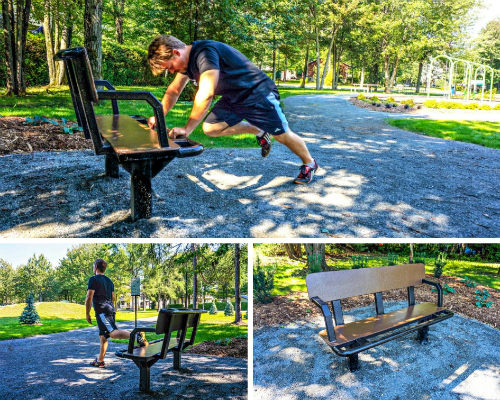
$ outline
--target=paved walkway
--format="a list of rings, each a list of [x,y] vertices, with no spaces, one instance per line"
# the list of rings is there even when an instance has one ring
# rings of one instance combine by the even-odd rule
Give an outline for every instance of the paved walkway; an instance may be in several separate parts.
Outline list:
[[[498,186],[500,151],[465,143],[448,141],[407,132],[387,125],[383,119],[395,115],[358,108],[347,101],[349,96],[322,95],[318,96],[297,96],[284,99],[285,109],[292,129],[303,137],[322,168],[311,186],[295,186],[291,182],[298,172],[300,161],[283,146],[276,143],[267,159],[261,159],[259,149],[207,149],[201,156],[174,161],[154,179],[153,218],[132,223],[129,219],[130,200],[129,175],[122,171],[119,180],[103,176],[104,160],[91,152],[41,153],[0,157],[0,237],[190,237],[231,238],[236,237],[275,238],[307,237],[314,238],[372,237],[429,238],[500,238],[500,192]]]
[[[282,399],[286,400],[319,399],[352,400],[409,399],[446,400],[500,400],[500,353],[497,348],[500,338],[499,331],[477,321],[455,315],[451,318],[430,327],[428,344],[420,345],[415,339],[416,334],[411,334],[360,353],[360,370],[352,373],[346,367],[344,359],[335,355],[317,334],[324,328],[324,319],[320,317],[309,320],[300,320],[282,327],[265,328],[254,332],[254,386],[253,399],[258,400]],[[374,307],[364,307],[346,313],[346,322],[374,315]],[[385,311],[403,307],[408,304],[393,302]]]
[[[97,327],[68,332],[0,342],[0,399],[18,399],[22,400],[39,399],[56,400],[75,399],[142,399],[157,398],[180,399],[231,399],[238,400],[247,398],[247,359],[205,356],[192,354],[182,354],[182,370],[174,370],[172,355],[157,362],[151,369],[151,394],[139,393],[139,368],[130,360],[118,358],[113,354],[117,350],[126,348],[126,344],[109,342],[108,352],[105,360],[108,367],[104,369],[88,366],[99,352],[99,341]],[[123,329],[133,329],[133,322],[117,324]],[[152,324],[141,320],[139,326],[149,326]]]

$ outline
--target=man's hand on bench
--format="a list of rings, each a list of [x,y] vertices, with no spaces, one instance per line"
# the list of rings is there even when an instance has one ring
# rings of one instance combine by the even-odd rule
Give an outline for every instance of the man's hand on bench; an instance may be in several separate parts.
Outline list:
[[[148,119],[148,127],[151,129],[155,129],[156,127],[156,118],[153,116]]]
[[[187,130],[185,128],[179,127],[173,127],[169,132],[169,138],[174,139],[183,138],[187,138],[188,136]]]

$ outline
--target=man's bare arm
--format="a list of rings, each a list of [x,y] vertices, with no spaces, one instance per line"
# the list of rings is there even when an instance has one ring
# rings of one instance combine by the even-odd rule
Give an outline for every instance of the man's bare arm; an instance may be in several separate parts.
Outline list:
[[[179,97],[189,80],[188,76],[178,73],[177,73],[174,79],[168,87],[161,101],[163,106],[163,114],[166,116],[176,103]],[[156,123],[155,117],[151,117],[148,122],[149,128],[153,129]]]
[[[86,310],[86,318],[89,323],[91,323],[90,311],[91,311],[92,306],[92,302],[95,290],[89,289],[87,294],[85,302]]]

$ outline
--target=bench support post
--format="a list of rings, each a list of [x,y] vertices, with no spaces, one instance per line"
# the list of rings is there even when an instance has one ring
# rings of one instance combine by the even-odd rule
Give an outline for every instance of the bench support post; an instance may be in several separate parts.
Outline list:
[[[152,191],[151,176],[144,174],[131,174],[131,216],[134,221],[144,218],[150,218],[152,213]]]
[[[179,369],[181,368],[181,352],[179,351],[173,351],[173,368],[178,370]]]
[[[359,369],[359,362],[358,353],[346,357],[347,365],[350,371],[353,372]]]
[[[105,172],[106,176],[114,178],[118,178],[119,176],[119,166],[118,161],[115,155],[113,154],[106,154],[105,159]]]
[[[145,392],[149,392],[150,390],[150,367],[159,360],[158,359],[154,359],[147,362],[143,361],[133,360],[135,364],[139,367],[140,371],[140,391]]]

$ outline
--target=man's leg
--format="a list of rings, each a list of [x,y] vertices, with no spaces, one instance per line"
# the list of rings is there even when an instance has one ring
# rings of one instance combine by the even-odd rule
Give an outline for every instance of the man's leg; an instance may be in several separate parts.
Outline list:
[[[108,346],[108,342],[106,337],[102,335],[100,335],[100,351],[99,355],[98,362],[103,362],[104,360],[105,355],[107,351]]]
[[[262,131],[258,128],[245,121],[242,121],[232,126],[230,126],[225,122],[210,123],[204,122],[202,128],[205,134],[211,137],[217,137],[228,136],[247,133],[258,135]]]
[[[130,337],[130,332],[126,330],[116,329],[109,333],[109,336],[114,339],[129,339]]]
[[[274,135],[274,139],[287,147],[295,154],[301,159],[303,164],[309,164],[314,162],[304,141],[301,137],[296,134],[289,129],[285,133],[278,135]]]

